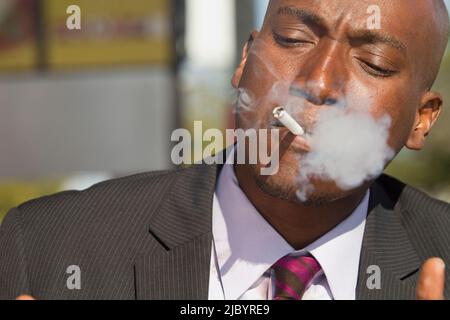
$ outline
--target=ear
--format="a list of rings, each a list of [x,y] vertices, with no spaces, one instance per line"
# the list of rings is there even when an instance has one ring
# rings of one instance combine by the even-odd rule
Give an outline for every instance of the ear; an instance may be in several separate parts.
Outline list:
[[[421,104],[419,108],[416,113],[415,124],[410,134],[407,142],[406,147],[412,150],[420,150],[424,147],[426,139],[435,123],[440,115],[443,103],[443,98],[438,92],[429,91],[424,94],[421,100]]]
[[[249,52],[253,43],[254,39],[257,37],[258,33],[257,31],[253,31],[250,36],[245,45],[244,46],[242,54],[240,63],[236,70],[235,71],[232,77],[231,83],[234,88],[237,89],[241,80],[247,60]]]

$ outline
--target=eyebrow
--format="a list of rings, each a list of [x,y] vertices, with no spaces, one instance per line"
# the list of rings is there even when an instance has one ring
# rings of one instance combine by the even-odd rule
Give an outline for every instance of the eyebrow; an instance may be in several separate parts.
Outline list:
[[[354,40],[365,43],[376,44],[380,43],[385,44],[391,47],[400,51],[406,56],[407,49],[405,45],[401,41],[394,37],[385,33],[379,31],[371,30],[360,30],[352,33],[351,32],[350,39],[354,41]]]
[[[350,40],[354,40],[365,43],[376,44],[382,43],[387,45],[397,50],[401,51],[402,54],[406,55],[407,49],[405,45],[401,41],[394,37],[385,33],[379,31],[373,30],[360,30],[351,33]],[[283,6],[278,9],[278,15],[287,15],[296,17],[300,21],[305,24],[318,28],[325,33],[329,33],[329,29],[326,22],[323,18],[311,11],[303,8],[298,8],[290,6]]]
[[[326,23],[324,19],[311,11],[302,8],[298,8],[290,6],[284,6],[279,8],[277,14],[282,15],[294,16],[300,21],[307,25],[309,25],[318,28],[327,32],[328,28]]]

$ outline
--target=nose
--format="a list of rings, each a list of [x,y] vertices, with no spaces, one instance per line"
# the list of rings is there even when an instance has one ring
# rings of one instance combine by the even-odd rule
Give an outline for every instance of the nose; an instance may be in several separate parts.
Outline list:
[[[327,105],[335,105],[342,101],[344,95],[345,85],[348,79],[348,74],[345,66],[344,55],[337,42],[336,43],[322,44],[308,53],[308,57],[304,61],[299,68],[297,76],[290,88],[290,94],[301,97],[313,104],[318,106]]]

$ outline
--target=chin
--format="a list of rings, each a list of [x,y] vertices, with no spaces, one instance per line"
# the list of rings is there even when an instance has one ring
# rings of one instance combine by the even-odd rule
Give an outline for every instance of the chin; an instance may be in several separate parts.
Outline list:
[[[299,184],[298,177],[298,167],[294,166],[284,166],[281,164],[277,174],[270,176],[263,176],[259,174],[260,170],[259,166],[254,166],[252,171],[257,186],[265,193],[270,196],[299,204],[305,206],[321,206],[343,199],[357,190],[343,190],[337,186],[335,182],[331,181],[326,181],[318,179],[310,179],[306,197],[301,197],[298,192],[303,189],[304,186]]]

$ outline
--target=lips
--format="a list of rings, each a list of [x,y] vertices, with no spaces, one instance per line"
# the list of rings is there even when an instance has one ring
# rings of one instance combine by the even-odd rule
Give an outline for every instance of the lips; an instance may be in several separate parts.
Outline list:
[[[280,149],[291,149],[295,152],[300,153],[311,152],[311,144],[308,138],[308,135],[300,136],[296,136],[291,133],[287,128],[281,127],[273,126],[272,129],[278,129],[280,133]]]
[[[286,127],[277,119],[273,119],[270,123],[270,127],[272,128],[279,129],[286,129]],[[311,134],[310,126],[309,125],[305,125],[305,122],[301,121],[300,122],[297,118],[296,120],[302,127],[305,130],[306,134]]]

